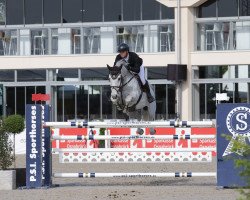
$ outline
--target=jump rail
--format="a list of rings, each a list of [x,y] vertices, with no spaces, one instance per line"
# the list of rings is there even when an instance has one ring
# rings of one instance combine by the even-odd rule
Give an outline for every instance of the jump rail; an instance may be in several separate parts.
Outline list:
[[[125,121],[105,122],[90,122],[77,121],[73,122],[43,122],[43,127],[65,128],[70,128],[68,127],[75,128],[104,128],[120,128],[124,127],[133,128],[138,128],[145,127],[143,128],[160,127],[208,127],[212,127],[214,122],[210,121]]]
[[[57,148],[53,149],[53,152],[89,152],[93,153],[98,152],[209,152],[216,151],[216,148],[185,148],[181,149],[175,148],[137,148],[133,149],[127,148],[101,148],[83,149],[85,148],[77,149],[78,148],[70,149],[62,149]]]
[[[216,177],[216,172],[176,172],[172,173],[54,173],[53,176],[55,178],[117,178],[121,177],[123,178],[127,177],[131,178],[140,177],[142,178],[147,177]]]
[[[54,140],[135,140],[139,139],[144,140],[169,140],[188,139],[214,139],[217,137],[214,135],[118,135],[120,136],[112,135],[71,135],[67,136],[63,135],[62,136],[58,135],[53,135],[52,138]]]

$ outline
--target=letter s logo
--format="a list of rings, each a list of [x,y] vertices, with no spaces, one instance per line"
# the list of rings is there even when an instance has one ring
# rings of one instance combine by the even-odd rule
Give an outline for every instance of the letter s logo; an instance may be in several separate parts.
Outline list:
[[[239,123],[236,124],[236,130],[238,130],[242,131],[247,129],[247,122],[243,120],[247,120],[247,113],[242,114],[244,113],[239,113],[236,117],[236,119]]]

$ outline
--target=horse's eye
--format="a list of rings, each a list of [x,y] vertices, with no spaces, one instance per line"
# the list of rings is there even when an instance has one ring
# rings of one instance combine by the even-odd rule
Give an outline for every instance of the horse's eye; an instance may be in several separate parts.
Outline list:
[[[119,76],[118,80],[120,81],[121,79]]]

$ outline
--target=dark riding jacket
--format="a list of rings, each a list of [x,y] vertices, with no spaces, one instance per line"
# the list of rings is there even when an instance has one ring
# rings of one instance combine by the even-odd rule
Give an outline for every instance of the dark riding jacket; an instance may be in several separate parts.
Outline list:
[[[142,57],[141,59],[137,54],[133,52],[129,52],[129,60],[128,58],[129,70],[130,70],[136,73],[139,73],[140,72],[140,68],[143,63]],[[118,61],[122,59],[123,59],[120,55],[119,53],[116,57],[114,64],[114,67]]]

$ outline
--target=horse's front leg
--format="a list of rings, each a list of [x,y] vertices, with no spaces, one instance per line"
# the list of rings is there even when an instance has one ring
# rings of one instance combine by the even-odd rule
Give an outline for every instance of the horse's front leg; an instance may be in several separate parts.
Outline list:
[[[129,95],[125,98],[124,102],[125,106],[124,105],[123,113],[127,113],[130,111],[128,109],[131,104],[131,103],[133,99],[134,98],[130,95]]]

